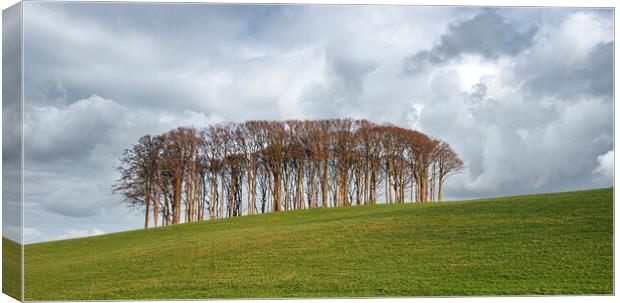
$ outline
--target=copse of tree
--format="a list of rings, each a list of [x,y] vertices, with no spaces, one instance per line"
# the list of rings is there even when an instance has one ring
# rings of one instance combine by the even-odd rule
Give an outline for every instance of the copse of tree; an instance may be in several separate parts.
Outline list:
[[[119,169],[120,177],[113,187],[114,191],[122,194],[129,206],[145,210],[145,228],[149,227],[152,218],[153,226],[157,226],[161,215],[161,225],[180,224],[183,216],[187,222],[296,209],[372,204],[378,203],[383,190],[385,203],[423,202],[442,201],[443,187],[446,178],[462,170],[464,164],[448,144],[416,131],[391,125],[378,125],[366,120],[332,119],[328,120],[250,121],[242,123],[221,123],[202,129],[181,127],[157,136],[145,135],[123,152]]]

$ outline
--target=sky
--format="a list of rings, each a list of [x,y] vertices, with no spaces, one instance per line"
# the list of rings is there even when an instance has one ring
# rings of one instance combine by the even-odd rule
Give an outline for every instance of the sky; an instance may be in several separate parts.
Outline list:
[[[609,9],[449,7],[397,6],[156,4],[134,3],[64,3],[24,2],[24,133],[25,243],[30,243],[137,229],[143,226],[143,214],[128,209],[110,187],[119,176],[116,168],[123,150],[144,134],[158,134],[179,126],[203,127],[215,122],[272,119],[364,118],[377,123],[387,122],[420,131],[449,143],[465,163],[466,170],[446,181],[444,194],[449,200],[574,190],[612,186],[613,165],[613,11]]]

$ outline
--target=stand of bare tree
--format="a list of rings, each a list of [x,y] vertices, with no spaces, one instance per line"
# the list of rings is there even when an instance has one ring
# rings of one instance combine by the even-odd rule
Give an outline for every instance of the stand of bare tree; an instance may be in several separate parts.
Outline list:
[[[187,222],[296,209],[372,204],[377,203],[383,190],[385,203],[403,203],[407,200],[418,202],[441,201],[445,178],[463,169],[463,163],[448,144],[431,138],[419,132],[390,125],[377,125],[365,120],[333,119],[329,120],[251,121],[238,124],[223,123],[200,129],[182,127],[157,136],[146,135],[124,152],[119,169],[121,176],[113,188],[131,206],[145,210],[145,229],[153,222],[153,226],[181,223],[182,213]]]

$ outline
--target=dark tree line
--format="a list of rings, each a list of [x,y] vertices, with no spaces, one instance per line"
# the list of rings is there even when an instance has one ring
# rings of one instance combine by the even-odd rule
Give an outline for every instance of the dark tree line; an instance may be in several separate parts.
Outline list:
[[[145,210],[145,226],[167,225],[187,222],[296,209],[372,204],[382,200],[387,203],[424,202],[441,201],[444,179],[463,169],[463,163],[447,143],[435,140],[419,132],[391,125],[378,125],[365,120],[333,119],[329,120],[251,121],[241,123],[222,123],[203,129],[181,127],[157,136],[146,135],[126,150],[121,158],[120,177],[114,188],[131,206]]]

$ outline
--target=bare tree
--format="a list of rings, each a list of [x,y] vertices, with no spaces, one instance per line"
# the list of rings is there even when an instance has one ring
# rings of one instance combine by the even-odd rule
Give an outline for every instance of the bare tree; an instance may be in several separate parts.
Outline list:
[[[119,169],[121,176],[113,188],[117,192],[121,193],[124,197],[126,201],[135,206],[139,207],[145,205],[145,229],[149,224],[149,213],[151,205],[157,177],[161,145],[159,138],[146,135],[139,139],[138,143],[125,150],[124,155],[120,158],[121,166]],[[157,206],[154,206],[154,224],[157,225]]]
[[[437,200],[441,203],[442,199],[443,183],[447,177],[453,174],[460,172],[464,167],[463,161],[459,159],[457,155],[452,149],[449,144],[443,142],[438,145],[436,155],[438,170],[438,196]]]
[[[121,158],[120,177],[112,189],[121,194],[131,207],[145,210],[145,228],[149,226],[152,209],[153,226],[157,226],[160,214],[164,225],[181,223],[181,213],[185,214],[185,222],[202,221],[206,216],[211,219],[293,209],[336,206],[344,206],[377,203],[382,183],[386,203],[404,203],[407,190],[411,192],[410,199],[421,202],[442,200],[444,179],[463,169],[463,163],[448,144],[431,138],[419,132],[388,124],[378,125],[366,120],[332,119],[328,120],[249,121],[242,123],[221,123],[199,130],[189,127],[181,127],[155,137],[147,135],[126,150]]]

